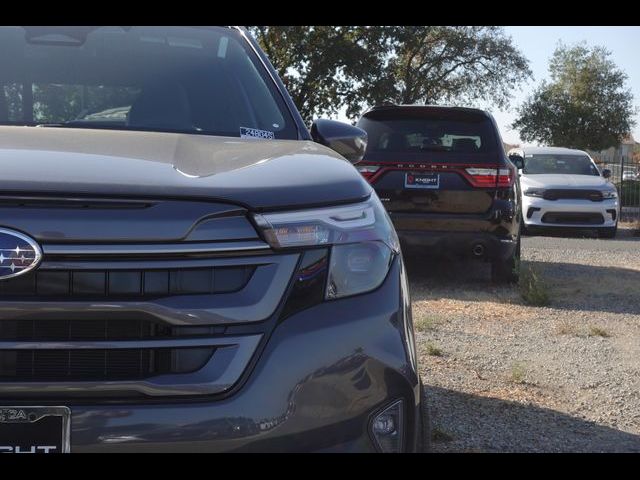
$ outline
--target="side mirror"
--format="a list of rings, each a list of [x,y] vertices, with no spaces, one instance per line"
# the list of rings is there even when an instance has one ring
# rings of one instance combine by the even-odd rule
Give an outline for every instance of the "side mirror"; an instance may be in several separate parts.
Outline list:
[[[524,159],[520,155],[514,154],[508,155],[510,160],[517,168],[520,172],[524,167]]]
[[[611,177],[611,170],[609,169],[603,169],[602,172],[602,177],[607,178],[607,179]]]
[[[357,127],[341,122],[323,119],[319,119],[313,122],[310,133],[314,141],[330,148],[340,154],[352,163],[355,164],[362,160],[367,146],[367,133],[363,130]]]

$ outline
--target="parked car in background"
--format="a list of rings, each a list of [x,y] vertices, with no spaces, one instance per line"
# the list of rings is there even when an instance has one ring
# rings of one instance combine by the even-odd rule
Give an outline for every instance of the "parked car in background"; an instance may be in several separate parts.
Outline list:
[[[638,180],[639,178],[637,173],[632,171],[627,171],[629,170],[625,171],[624,171],[622,175],[622,180]]]
[[[620,210],[617,188],[609,181],[610,171],[605,169],[601,172],[589,155],[585,151],[556,147],[528,147],[513,149],[509,153],[509,157],[519,170],[522,193],[523,227],[527,232],[542,228],[583,228],[596,229],[601,238],[613,238],[616,234]]]
[[[491,115],[481,110],[468,108],[408,105],[391,105],[372,109],[364,114],[357,125],[368,133],[369,139],[364,158],[356,167],[375,189],[394,223],[405,252],[415,255],[449,255],[491,261],[492,279],[497,282],[516,282],[518,277],[516,266],[520,255],[520,199],[515,168],[506,156],[497,126]]]
[[[367,133],[350,125],[318,119],[309,133],[272,65],[244,27],[0,27],[0,394],[0,452],[301,451],[411,452],[424,449],[430,440],[425,402],[419,379],[407,279],[395,230],[375,192],[350,163],[362,158]]]

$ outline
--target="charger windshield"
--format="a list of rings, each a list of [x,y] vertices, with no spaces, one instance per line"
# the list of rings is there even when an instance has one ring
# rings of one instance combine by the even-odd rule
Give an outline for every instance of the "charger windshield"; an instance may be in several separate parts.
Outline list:
[[[590,158],[584,155],[562,155],[540,154],[525,155],[523,173],[531,175],[540,174],[559,174],[582,175],[600,175],[599,171]]]

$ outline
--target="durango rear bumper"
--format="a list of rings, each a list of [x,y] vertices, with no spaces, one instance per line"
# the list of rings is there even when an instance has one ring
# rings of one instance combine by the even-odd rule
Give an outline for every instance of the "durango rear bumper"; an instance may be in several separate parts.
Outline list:
[[[492,210],[487,214],[479,215],[412,213],[390,213],[405,253],[416,255],[449,255],[476,258],[508,258],[516,248],[519,226],[514,206],[509,202],[500,202],[503,207]]]
[[[511,256],[516,246],[517,239],[510,236],[500,237],[490,233],[474,232],[450,232],[428,231],[398,231],[403,251],[412,255],[431,255],[438,256],[447,255],[483,259],[501,258],[505,259]]]

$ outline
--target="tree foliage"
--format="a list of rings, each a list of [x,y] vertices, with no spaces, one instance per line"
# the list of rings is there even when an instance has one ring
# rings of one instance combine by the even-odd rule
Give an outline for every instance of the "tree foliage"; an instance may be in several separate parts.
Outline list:
[[[553,146],[563,146],[582,149],[602,150],[619,144],[623,137],[627,135],[635,123],[632,118],[635,113],[631,91],[626,85],[627,76],[610,58],[610,52],[599,46],[590,48],[584,44],[573,46],[559,45],[549,63],[550,82],[544,81],[518,109],[518,117],[512,126],[520,132],[520,137],[525,141],[534,141]]]
[[[378,43],[379,37],[372,28],[356,26],[256,26],[250,28],[281,77],[294,102],[306,121],[323,114],[336,114],[349,98],[352,102],[351,93],[354,83],[366,81],[371,71],[381,68],[378,64],[385,48]]]
[[[526,58],[514,46],[510,37],[505,36],[502,28],[494,26],[401,26],[389,28],[386,33],[390,36],[389,44],[391,48],[387,65],[378,74],[377,81],[361,89],[363,96],[371,103],[386,101],[405,104],[451,102],[475,103],[479,100],[490,101],[499,106],[505,106],[510,96],[510,91],[522,81],[531,75]]]
[[[281,26],[271,27],[258,26],[249,28],[256,37],[283,79],[301,113],[306,120],[322,115],[332,115],[345,106],[349,118],[355,119],[367,106],[388,102],[397,103],[435,103],[450,102],[475,103],[479,101],[490,101],[501,107],[507,104],[511,90],[530,75],[527,61],[500,27],[486,26],[372,26],[363,27],[307,26]]]

